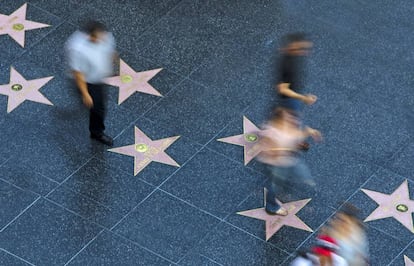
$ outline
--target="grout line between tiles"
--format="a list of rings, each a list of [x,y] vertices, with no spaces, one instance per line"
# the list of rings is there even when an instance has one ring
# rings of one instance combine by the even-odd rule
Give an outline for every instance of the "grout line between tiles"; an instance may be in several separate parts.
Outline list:
[[[96,239],[102,234],[105,229],[103,229],[94,237],[85,245],[73,256],[72,257],[72,258],[67,261],[64,265],[65,266],[72,262],[80,253],[84,250]]]
[[[30,204],[22,211],[7,224],[0,230],[0,234],[1,233],[10,225],[15,221],[22,215],[42,197],[39,196]]]
[[[2,248],[0,248],[0,250],[20,260],[30,265],[35,266],[35,265],[24,259],[6,250]]]

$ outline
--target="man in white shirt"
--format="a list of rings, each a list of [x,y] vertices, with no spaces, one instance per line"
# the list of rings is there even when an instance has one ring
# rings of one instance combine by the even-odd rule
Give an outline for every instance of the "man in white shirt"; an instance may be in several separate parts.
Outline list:
[[[95,139],[107,145],[112,146],[113,142],[112,138],[104,134],[105,127],[104,123],[105,115],[106,96],[104,89],[103,80],[113,73],[113,61],[116,54],[115,47],[115,41],[113,35],[107,31],[104,25],[96,21],[92,21],[86,24],[84,32],[77,31],[73,33],[67,42],[66,46],[68,54],[69,64],[73,74],[76,84],[80,91],[84,105],[90,109],[90,117],[89,128],[91,138]]]

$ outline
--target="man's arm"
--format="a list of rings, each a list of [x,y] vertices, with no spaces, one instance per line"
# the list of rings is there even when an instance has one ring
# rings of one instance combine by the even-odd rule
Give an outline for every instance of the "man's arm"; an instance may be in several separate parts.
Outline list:
[[[93,105],[93,101],[88,91],[87,84],[85,80],[84,75],[79,71],[73,71],[74,78],[78,88],[79,88],[80,92],[82,96],[82,100],[85,106],[89,108],[91,108]]]
[[[290,89],[290,83],[281,83],[277,85],[277,89],[279,93],[287,97],[288,97],[300,100],[309,105],[310,105],[316,102],[317,98],[315,95],[309,94],[305,94],[307,95],[300,94]]]

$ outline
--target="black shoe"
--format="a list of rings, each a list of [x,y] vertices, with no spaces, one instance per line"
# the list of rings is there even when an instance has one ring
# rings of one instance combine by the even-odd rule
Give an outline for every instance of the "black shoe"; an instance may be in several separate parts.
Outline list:
[[[104,144],[109,146],[113,146],[113,139],[109,136],[106,135],[102,133],[102,134],[99,135],[95,134],[91,134],[90,136],[91,138],[96,140]]]

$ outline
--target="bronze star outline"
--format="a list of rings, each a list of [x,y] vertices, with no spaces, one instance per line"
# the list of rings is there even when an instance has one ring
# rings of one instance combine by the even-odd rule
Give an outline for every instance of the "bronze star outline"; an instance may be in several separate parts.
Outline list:
[[[108,151],[125,155],[134,157],[134,176],[135,176],[153,161],[174,166],[179,167],[179,164],[168,155],[166,154],[165,150],[181,136],[177,136],[156,140],[152,140],[143,132],[139,128],[135,126],[134,128],[135,134],[135,144],[109,149]]]
[[[289,211],[287,216],[271,215],[266,212],[264,207],[245,211],[238,212],[236,213],[240,215],[265,221],[266,235],[266,242],[285,225],[291,227],[303,230],[310,232],[314,231],[308,226],[298,217],[296,215],[312,198],[284,203],[283,203],[278,200],[277,201],[280,206],[285,208]],[[265,196],[266,194],[266,190],[264,190]]]
[[[246,165],[256,156],[262,151],[259,144],[259,133],[263,130],[261,130],[245,116],[243,116],[243,134],[222,138],[221,138],[216,141],[224,142],[236,145],[243,146],[244,148],[244,165]]]
[[[36,22],[28,20],[26,20],[27,3],[26,3],[9,15],[0,14],[0,35],[9,35],[13,39],[23,48],[25,44],[25,32],[29,30],[37,29],[51,26],[50,25]]]
[[[390,194],[386,194],[375,191],[365,189],[361,189],[362,191],[379,205],[364,221],[371,221],[386,218],[390,218],[392,217],[399,222],[410,231],[414,234],[414,229],[412,215],[414,211],[414,200],[409,199],[409,191],[407,178],[395,191]]]
[[[53,105],[44,95],[39,92],[40,88],[42,87],[53,78],[53,76],[42,78],[35,79],[31,80],[27,80],[18,72],[11,66],[9,84],[0,85],[0,94],[8,96],[7,113],[9,113],[12,111],[25,101],[28,100],[49,105]]]

